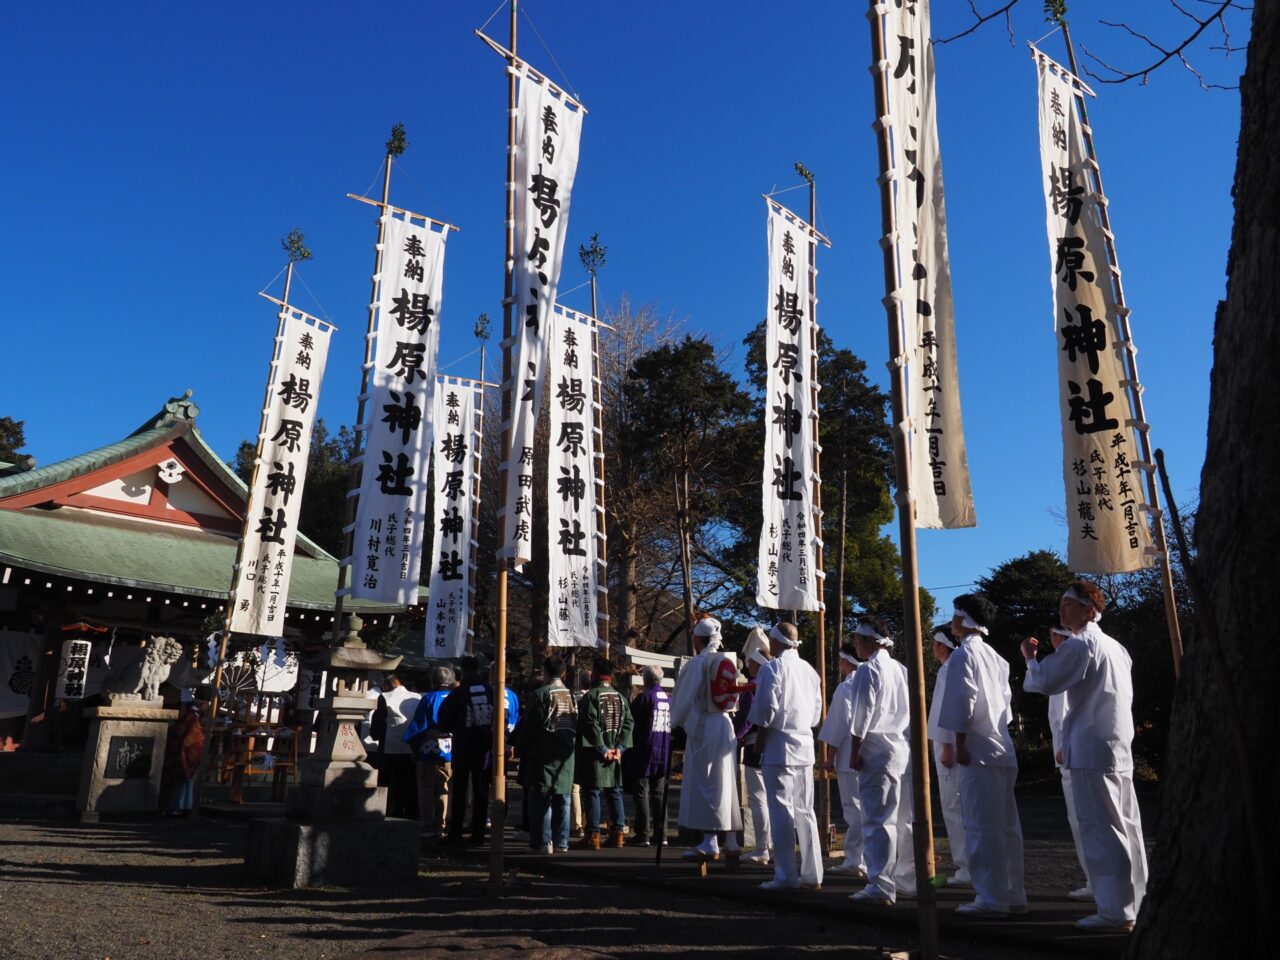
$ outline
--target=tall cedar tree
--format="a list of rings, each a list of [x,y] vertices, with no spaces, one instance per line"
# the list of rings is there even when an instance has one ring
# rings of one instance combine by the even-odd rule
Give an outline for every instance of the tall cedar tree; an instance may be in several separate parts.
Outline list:
[[[661,346],[638,357],[631,368],[625,389],[630,421],[624,424],[619,438],[627,457],[626,471],[644,478],[652,488],[688,489],[688,527],[691,537],[724,519],[726,488],[742,482],[741,428],[751,414],[751,399],[718,364],[710,342],[687,335],[681,343]],[[722,598],[696,584],[691,584],[695,606],[716,606]],[[667,648],[683,630],[683,623],[659,644]]]

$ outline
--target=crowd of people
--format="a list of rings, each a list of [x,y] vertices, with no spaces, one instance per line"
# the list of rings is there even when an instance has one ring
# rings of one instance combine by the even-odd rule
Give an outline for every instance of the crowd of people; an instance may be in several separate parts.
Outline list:
[[[817,889],[827,871],[866,882],[850,899],[884,906],[917,894],[908,679],[887,623],[868,615],[838,652],[840,677],[823,720],[823,692],[816,671],[799,655],[800,635],[790,622],[751,631],[739,658],[725,650],[719,621],[704,616],[692,630],[695,655],[683,663],[671,695],[663,688],[661,667],[644,667],[642,690],[631,697],[614,685],[610,661],[596,659],[587,691],[567,687],[565,659],[547,656],[539,684],[521,700],[505,689],[506,723],[523,797],[521,835],[540,855],[568,850],[575,822],[581,825],[583,849],[666,842],[665,801],[674,735],[682,736],[683,757],[676,822],[691,842],[681,857],[694,862],[743,857],[774,869],[765,890]],[[1097,585],[1077,579],[1066,587],[1044,651],[1035,637],[1022,642],[1026,691],[1046,695],[1054,750],[1076,852],[1087,882],[1068,896],[1096,904],[1096,913],[1078,922],[1085,930],[1130,930],[1145,891],[1146,856],[1133,782],[1131,657],[1099,624],[1107,602]],[[1014,791],[1018,764],[1011,733],[1010,665],[987,641],[997,610],[981,593],[958,596],[951,621],[932,630],[931,645],[938,667],[927,718],[934,777],[955,870],[945,883],[974,890],[958,912],[992,919],[1027,912],[1022,833]],[[495,692],[478,659],[466,657],[457,683],[450,668],[435,668],[428,693],[412,695],[393,677],[384,686],[373,723],[391,815],[422,817],[425,836],[451,843],[485,843]],[[817,766],[835,774],[846,828],[842,859],[827,869],[813,801]],[[741,768],[754,841],[753,850],[742,850]],[[635,822],[628,841],[623,792],[631,796]]]

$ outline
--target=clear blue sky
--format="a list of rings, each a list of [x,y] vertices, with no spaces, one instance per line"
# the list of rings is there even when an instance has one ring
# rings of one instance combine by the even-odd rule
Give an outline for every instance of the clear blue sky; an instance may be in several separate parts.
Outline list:
[[[472,351],[471,324],[480,311],[501,318],[506,106],[503,63],[472,35],[498,2],[241,3],[12,4],[0,42],[0,173],[0,304],[5,340],[0,412],[26,421],[29,451],[45,464],[121,438],[181,390],[193,388],[203,433],[225,457],[256,430],[274,314],[256,294],[283,266],[280,237],[300,225],[317,257],[303,269],[298,304],[339,324],[319,410],[331,425],[353,421],[375,227],[373,210],[343,198],[372,187],[390,124],[404,121],[411,145],[393,180],[393,202],[457,224],[446,258],[441,363]],[[600,233],[609,255],[600,279],[604,304],[624,294],[682,317],[742,362],[741,338],[765,311],[764,191],[797,183],[791,165],[800,159],[817,174],[820,225],[835,245],[820,255],[820,319],[835,341],[864,357],[875,380],[887,384],[869,40],[864,2],[530,2],[525,7],[590,112],[585,122],[569,243]],[[1038,0],[1023,0],[1011,43],[1000,22],[938,50],[939,99],[966,432],[980,527],[920,535],[921,581],[945,601],[995,564],[1034,548],[1063,549],[1062,487],[1051,298],[1036,136],[1034,71],[1024,42],[1046,33]],[[1091,112],[1111,206],[1155,442],[1165,448],[1180,500],[1194,499],[1203,457],[1215,303],[1223,294],[1239,114],[1236,92],[1205,92],[1176,64],[1145,85],[1103,86]],[[1075,40],[1127,66],[1148,62],[1147,50],[1096,23],[1114,4],[1073,0]],[[1163,40],[1186,32],[1174,13],[1143,3],[1129,13]],[[1196,57],[1218,81],[1236,83],[1244,54],[1225,63],[1201,41]],[[936,37],[967,25],[967,4],[942,0],[934,11]],[[523,17],[520,52],[551,75],[562,77]],[[574,257],[560,284],[564,291],[584,280]],[[1043,44],[1053,58],[1065,58],[1057,36]],[[489,30],[505,40],[504,13]],[[450,369],[471,374],[474,357]],[[566,305],[588,306],[582,289]]]

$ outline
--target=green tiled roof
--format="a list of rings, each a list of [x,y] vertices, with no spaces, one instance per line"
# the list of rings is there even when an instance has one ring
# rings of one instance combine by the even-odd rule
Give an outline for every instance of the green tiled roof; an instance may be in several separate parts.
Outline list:
[[[236,539],[200,530],[105,516],[71,508],[52,510],[30,508],[21,510],[0,510],[0,561],[49,574],[107,584],[226,600],[236,549]],[[320,610],[333,609],[338,565],[332,557],[316,558],[295,554],[288,606]],[[347,599],[347,608],[370,609],[370,605]]]

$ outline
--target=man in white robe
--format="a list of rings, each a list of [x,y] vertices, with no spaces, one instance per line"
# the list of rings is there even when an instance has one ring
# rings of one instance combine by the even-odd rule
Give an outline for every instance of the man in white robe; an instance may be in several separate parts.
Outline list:
[[[984,640],[996,615],[996,607],[982,594],[967,594],[956,598],[951,630],[960,647],[950,656],[946,686],[939,708],[938,727],[953,733],[967,851],[975,901],[958,906],[960,914],[995,917],[1028,911],[1024,880],[1023,840],[1014,792],[1018,766],[1008,726],[1012,714],[1008,664]]]
[[[1140,815],[1134,790],[1131,744],[1133,739],[1131,658],[1125,649],[1097,626],[1106,602],[1096,584],[1073,580],[1060,602],[1059,618],[1072,635],[1041,662],[1034,658],[1039,643],[1030,637],[1021,647],[1028,666],[1024,689],[1049,695],[1065,693],[1068,698],[1062,729],[1063,769],[1070,772],[1070,784],[1089,878],[1098,912],[1077,922],[1084,929],[1103,931],[1131,930],[1145,892],[1148,871]]]
[[[827,758],[825,767],[835,772],[844,816],[847,827],[843,844],[844,856],[842,863],[829,869],[828,873],[849,876],[859,879],[866,879],[861,804],[858,792],[858,773],[849,767],[852,720],[851,702],[852,680],[859,663],[855,646],[850,640],[841,645],[838,662],[841,679],[833,692],[826,719],[818,735],[820,741],[835,749],[834,755]]]
[[[899,895],[914,896],[917,890],[912,827],[913,798],[908,738],[909,716],[908,680],[905,666],[889,656],[893,642],[883,621],[869,616],[860,622],[854,633],[855,649],[864,662],[854,673],[850,693],[850,767],[856,771],[863,822],[864,855],[869,884],[849,898],[856,902],[893,904]]]
[[[702,842],[681,854],[685,860],[718,859],[720,854],[719,832],[727,832],[724,851],[732,855],[740,850],[736,834],[742,827],[737,789],[736,760],[737,744],[731,720],[724,707],[728,703],[722,695],[713,699],[714,692],[736,677],[737,672],[732,659],[723,653],[719,620],[706,616],[693,627],[693,642],[696,655],[684,664],[677,678],[671,706],[672,722],[686,731],[686,739],[678,818],[679,826],[704,834]]]
[[[774,658],[759,670],[755,697],[747,720],[756,725],[763,740],[762,769],[767,789],[775,871],[774,879],[760,884],[764,890],[820,889],[823,873],[821,845],[813,803],[815,756],[812,731],[821,723],[822,692],[818,674],[798,653],[798,632],[792,623],[780,623],[770,630],[770,651]],[[799,867],[796,855],[797,841],[799,848]]]
[[[1077,857],[1086,881],[1085,886],[1069,891],[1068,897],[1075,900],[1094,902],[1093,892],[1088,880],[1088,873],[1071,786],[1071,772],[1063,766],[1062,727],[1067,708],[1067,694],[1061,693],[1048,697],[1048,714],[1055,765],[1059,772],[1069,824]],[[1055,651],[1070,635],[1071,631],[1059,625],[1050,629],[1050,641]]]
[[[946,881],[948,886],[969,886],[971,882],[969,873],[959,781],[954,758],[954,733],[938,726],[938,716],[945,693],[950,657],[957,645],[947,626],[936,628],[932,636],[933,654],[939,665],[936,676],[927,724],[927,733],[931,743],[938,792],[952,860],[957,868],[955,874]]]

